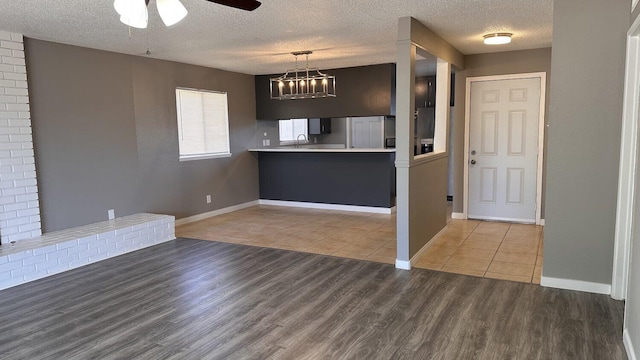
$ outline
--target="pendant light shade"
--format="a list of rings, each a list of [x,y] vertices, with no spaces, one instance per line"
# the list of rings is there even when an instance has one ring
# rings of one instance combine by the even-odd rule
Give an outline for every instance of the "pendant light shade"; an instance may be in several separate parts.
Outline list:
[[[120,16],[120,21],[129,26],[137,28],[146,28],[148,24],[148,14],[147,5],[145,0],[114,0],[114,7]]]
[[[183,19],[187,15],[188,11],[184,6],[179,0],[156,0],[157,9],[162,20],[166,26],[171,26],[177,23]]]

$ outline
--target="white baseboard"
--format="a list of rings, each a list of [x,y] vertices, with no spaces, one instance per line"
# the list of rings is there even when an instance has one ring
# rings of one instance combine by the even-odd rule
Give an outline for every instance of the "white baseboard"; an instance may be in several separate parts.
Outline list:
[[[253,201],[228,207],[204,213],[180,219],[175,221],[175,225],[178,226],[199,221],[216,216],[244,209],[250,207],[258,205],[260,201],[256,200]]]
[[[467,219],[464,213],[452,212],[451,217],[452,219],[461,220]]]
[[[627,354],[628,359],[631,360],[639,360],[638,357],[638,353],[636,352],[630,335],[628,329],[625,329],[623,333],[623,340]]]
[[[435,235],[411,258],[410,263],[413,266],[428,248],[430,248],[433,244],[433,240],[441,236],[445,231],[447,227],[446,226],[446,225]]]
[[[431,239],[408,261],[400,260],[396,259],[396,268],[404,270],[411,270],[411,268],[418,260],[427,249],[431,247],[432,243],[432,240],[438,237],[446,230],[446,225]]]
[[[545,219],[541,219],[540,222],[539,226],[540,225],[541,226],[545,226]]]
[[[495,217],[487,216],[477,216],[473,215],[471,219],[478,220],[494,221],[505,222],[513,223],[526,224],[535,224],[535,220],[526,219],[512,218]]]
[[[402,260],[396,259],[395,267],[398,269],[405,270],[411,270],[411,262],[409,261]]]
[[[579,291],[593,293],[611,295],[611,284],[605,284],[597,283],[568,279],[554,278],[542,276],[540,286],[563,289]]]
[[[390,214],[395,213],[396,207],[389,208],[375,207],[344,205],[336,204],[316,203],[304,202],[286,201],[274,200],[260,199],[258,204],[264,205],[290,207],[305,208],[327,210],[335,210],[357,212],[384,214]]]

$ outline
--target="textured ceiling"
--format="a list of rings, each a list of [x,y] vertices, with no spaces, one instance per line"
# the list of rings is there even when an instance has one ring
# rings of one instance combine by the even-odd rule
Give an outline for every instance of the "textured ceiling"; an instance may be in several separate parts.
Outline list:
[[[151,57],[252,74],[265,74],[278,73],[293,67],[292,51],[313,50],[309,65],[314,67],[333,68],[395,62],[398,17],[412,16],[429,27],[465,54],[469,54],[551,47],[553,0],[321,0],[317,1],[297,0],[262,0],[262,6],[253,12],[245,12],[202,0],[181,0],[190,13],[183,21],[169,28],[165,27],[157,13],[154,0],[150,4],[149,27],[143,31],[121,24],[110,0],[0,0],[0,30],[22,33],[27,37],[142,56],[149,47]],[[513,32],[513,42],[507,46],[491,47],[482,44],[482,35],[489,32]]]

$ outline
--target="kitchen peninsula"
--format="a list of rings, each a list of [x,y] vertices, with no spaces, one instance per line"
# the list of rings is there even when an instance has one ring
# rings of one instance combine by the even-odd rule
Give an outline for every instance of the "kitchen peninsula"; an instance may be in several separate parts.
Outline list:
[[[248,150],[258,155],[259,165],[259,174],[260,196],[261,200],[270,200],[345,205],[378,208],[379,212],[390,212],[395,203],[396,180],[395,175],[395,149],[369,149],[335,148],[316,146],[304,146],[298,147],[289,146]]]

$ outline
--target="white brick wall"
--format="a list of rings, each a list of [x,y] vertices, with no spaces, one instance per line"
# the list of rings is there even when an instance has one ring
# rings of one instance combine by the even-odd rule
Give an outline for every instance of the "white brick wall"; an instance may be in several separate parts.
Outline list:
[[[98,223],[45,234],[39,237],[18,242],[14,246],[8,245],[0,247],[0,290],[92,263],[139,249],[175,239],[175,220],[174,216],[142,213]]]
[[[0,241],[4,244],[15,241],[33,238],[41,235],[40,215],[32,135],[23,36],[19,34],[0,31]]]

